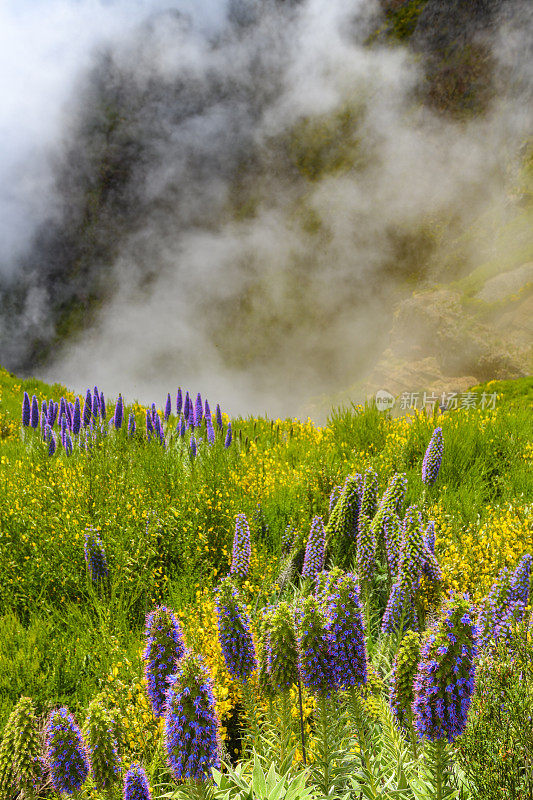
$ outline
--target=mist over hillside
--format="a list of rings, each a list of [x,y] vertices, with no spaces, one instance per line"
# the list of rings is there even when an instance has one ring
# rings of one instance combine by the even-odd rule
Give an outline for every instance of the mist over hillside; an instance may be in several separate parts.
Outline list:
[[[80,3],[76,15],[69,0],[50,3],[34,41],[49,41],[48,62],[56,65],[47,87],[49,107],[28,80],[26,106],[35,109],[25,146],[7,148],[1,168],[13,178],[0,191],[3,245],[0,249],[0,361],[6,367],[83,388],[96,382],[115,392],[152,402],[179,383],[215,397],[234,413],[292,414],[314,395],[336,393],[369,376],[392,341],[391,363],[438,356],[434,322],[421,323],[416,307],[402,316],[401,307],[417,290],[454,292],[445,325],[481,309],[462,307],[466,279],[490,260],[489,278],[533,260],[527,162],[531,149],[533,13],[530,4],[518,2],[369,2],[361,0],[262,0],[190,3]],[[448,337],[445,347],[463,351],[447,374],[485,379],[527,372],[527,346],[512,353],[512,342],[496,337],[478,375],[475,342],[499,326],[500,318],[475,319],[480,329],[458,332],[459,345]],[[87,18],[93,23],[77,50],[63,49]],[[17,23],[15,12],[4,12],[14,31],[27,30],[28,18]],[[49,31],[59,18],[65,22],[64,37],[54,40]],[[489,356],[499,348],[510,354],[507,361]],[[46,141],[37,148],[42,123]]]

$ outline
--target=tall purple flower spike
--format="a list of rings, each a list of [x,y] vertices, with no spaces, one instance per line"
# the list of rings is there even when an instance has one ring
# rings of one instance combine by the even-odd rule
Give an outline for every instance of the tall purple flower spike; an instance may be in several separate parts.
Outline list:
[[[199,392],[197,395],[195,411],[195,416],[196,426],[200,426],[203,416],[203,403],[202,398]]]
[[[189,396],[189,392],[187,391],[186,393],[183,410],[183,414],[185,419],[188,420],[189,416],[190,400]]]
[[[231,444],[232,440],[232,434],[231,423],[228,423],[227,434],[226,432],[225,443],[225,448],[229,448]]]
[[[176,403],[176,407],[177,415],[180,415],[182,410],[183,401],[182,396],[182,392],[181,387],[179,387],[177,392]]]
[[[164,415],[165,421],[167,421],[171,414],[172,406],[170,393],[168,393],[166,402]]]
[[[74,407],[72,427],[72,431],[74,435],[78,435],[81,427],[81,410],[79,397],[77,397],[75,403]]]
[[[29,427],[30,425],[31,412],[29,396],[25,390],[24,394],[22,408],[22,427]]]
[[[37,398],[34,394],[33,396],[31,405],[30,422],[31,427],[35,429],[39,426],[39,408]]]
[[[85,403],[83,413],[83,426],[88,427],[91,420],[92,414],[92,397],[90,389],[87,389],[86,394]]]
[[[222,413],[219,404],[217,404],[216,409],[216,421],[219,428],[222,429],[223,427]]]

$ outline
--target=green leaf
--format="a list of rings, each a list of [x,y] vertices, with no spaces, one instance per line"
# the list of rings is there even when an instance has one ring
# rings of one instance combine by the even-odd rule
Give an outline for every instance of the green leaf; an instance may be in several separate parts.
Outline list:
[[[258,760],[259,759],[254,759],[254,765],[252,775],[252,785],[255,796],[256,795],[260,798],[265,798],[267,795],[267,785],[264,773]]]

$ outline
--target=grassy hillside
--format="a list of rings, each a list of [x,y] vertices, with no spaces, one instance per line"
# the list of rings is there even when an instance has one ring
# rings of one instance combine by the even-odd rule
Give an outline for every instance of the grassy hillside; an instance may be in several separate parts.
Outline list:
[[[278,599],[291,598],[301,584],[296,569],[315,514],[328,521],[330,492],[350,475],[376,472],[379,497],[396,471],[407,475],[406,507],[417,504],[425,524],[435,521],[435,553],[444,574],[439,597],[450,588],[468,591],[475,602],[482,600],[502,566],[513,568],[524,554],[533,551],[532,481],[532,378],[489,384],[476,389],[499,393],[495,409],[456,410],[430,416],[421,414],[393,419],[369,406],[335,409],[324,427],[296,420],[233,419],[231,444],[226,448],[227,414],[213,444],[207,444],[205,423],[195,432],[199,447],[194,457],[188,444],[190,432],[183,439],[177,435],[175,412],[164,422],[165,446],[154,436],[147,442],[145,427],[146,409],[135,403],[126,406],[122,428],[106,425],[107,435],[98,434],[86,451],[75,445],[71,456],[59,445],[52,457],[39,429],[20,426],[23,391],[41,400],[76,400],[64,387],[21,380],[1,370],[0,374],[0,731],[21,694],[32,697],[39,715],[62,703],[83,720],[89,703],[98,693],[123,721],[125,759],[152,763],[154,779],[168,780],[165,769],[156,757],[159,730],[146,699],[141,655],[145,614],[160,603],[178,612],[188,644],[204,655],[215,681],[215,696],[228,750],[238,748],[237,715],[243,701],[242,686],[229,675],[217,636],[213,589],[230,568],[236,515],[244,512],[250,525],[252,548],[250,571],[240,590],[255,620],[258,609]],[[89,527],[100,534],[109,567],[107,588],[93,586],[85,563],[84,536]],[[369,588],[368,643],[379,641],[379,626],[391,585],[391,575],[379,570]],[[421,464],[434,428],[442,427],[445,454],[437,481],[430,487],[421,482]],[[333,537],[328,540],[326,566],[354,567],[352,555]],[[438,601],[430,585],[422,581],[419,613],[432,614]],[[294,567],[281,548],[287,526],[295,528]],[[126,428],[130,411],[136,417],[136,434],[130,437]],[[305,694],[305,715],[313,715],[313,697]],[[112,416],[114,400],[107,399],[107,420]],[[89,789],[82,797],[101,797]]]

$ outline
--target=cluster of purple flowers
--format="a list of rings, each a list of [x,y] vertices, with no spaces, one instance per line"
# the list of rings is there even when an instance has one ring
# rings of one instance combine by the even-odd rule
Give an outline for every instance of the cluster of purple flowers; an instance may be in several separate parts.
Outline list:
[[[489,592],[481,602],[477,621],[479,629],[479,647],[483,648],[496,643],[502,638],[508,638],[510,629],[514,622],[523,619],[530,592],[531,569],[533,560],[530,554],[525,554],[511,574],[505,566],[499,573]]]
[[[157,608],[146,616],[146,626],[145,630],[146,646],[143,656],[145,663],[145,673],[148,685],[147,692],[152,705],[154,716],[158,718],[162,717],[165,711],[168,678],[176,672],[177,666],[185,651],[181,627],[177,618],[171,610],[163,606]]]
[[[84,548],[85,559],[92,581],[97,582],[108,576],[109,571],[103,545],[98,533],[89,527],[86,528]]]
[[[323,608],[314,596],[310,596],[298,603],[295,613],[295,622],[297,634],[298,664],[302,684],[314,694],[324,694],[328,697],[336,686],[335,667],[333,650],[334,640],[326,615]]]
[[[432,485],[437,479],[441,465],[443,454],[443,441],[442,428],[438,427],[434,431],[424,457],[422,467],[422,481],[428,485]]]
[[[43,401],[40,411],[36,395],[30,400],[28,393],[24,393],[22,405],[22,427],[40,428],[43,439],[48,445],[49,456],[53,456],[60,442],[68,456],[72,453],[75,445],[84,450],[90,450],[97,437],[107,435],[109,428],[122,429],[125,411],[123,397],[119,394],[111,418],[106,422],[106,405],[104,396],[95,385],[93,390],[87,388],[83,409],[77,397],[74,404],[62,397],[60,403]],[[205,439],[209,446],[216,442],[215,426],[208,401],[203,402],[199,392],[194,402],[187,391],[184,402],[180,387],[176,399],[176,411],[177,417],[176,432],[179,438],[184,439],[187,429],[191,432],[189,447],[191,455],[195,457],[202,437],[195,436],[205,427]],[[167,444],[165,425],[169,421],[172,411],[172,396],[168,393],[162,417],[154,402],[146,412],[146,434],[149,442],[154,437],[165,448]],[[225,433],[220,405],[216,404],[215,423],[227,449],[232,443],[232,430],[229,422]],[[127,424],[127,436],[132,439],[136,433],[136,422],[134,413],[130,412]],[[57,420],[58,435],[53,430]]]
[[[184,655],[180,662],[176,673],[169,678],[168,700],[164,726],[164,738],[169,764],[175,780],[186,778],[203,781],[211,776],[211,768],[220,766],[220,724],[216,713],[212,682],[201,658],[189,650]]]
[[[227,668],[232,676],[245,682],[257,666],[255,650],[251,632],[251,622],[247,611],[230,579],[226,577],[217,591],[216,608],[218,623],[219,639]]]
[[[88,776],[90,767],[88,753],[80,729],[66,707],[62,707],[57,710],[51,712],[48,718],[45,731],[46,761],[55,791],[59,793],[63,792],[70,793],[79,789],[85,782]]]
[[[145,770],[141,765],[134,763],[126,773],[124,780],[124,800],[151,800],[151,795],[149,787],[148,780]]]
[[[244,579],[247,575],[249,570],[251,554],[251,546],[249,525],[245,514],[238,514],[236,518],[235,535],[234,534],[232,561],[230,573]]]
[[[332,638],[331,650],[334,667],[335,687],[341,689],[347,689],[365,684],[367,679],[367,657],[363,621],[360,602],[360,592],[356,577],[353,573],[344,573],[337,568],[327,573],[323,573],[324,578],[322,582],[317,582],[317,589],[314,595],[322,602],[328,621],[328,628]]]
[[[314,580],[317,573],[321,571],[324,567],[325,549],[325,532],[323,522],[321,516],[315,516],[312,521],[309,535],[306,547],[302,572],[302,577]]]
[[[451,592],[436,624],[425,638],[421,648],[421,655],[414,681],[414,695],[413,710],[415,726],[419,736],[434,741],[445,738],[450,743],[464,731],[474,686],[475,670],[475,660],[477,656],[478,631],[474,619],[474,610],[467,595],[456,595]]]

